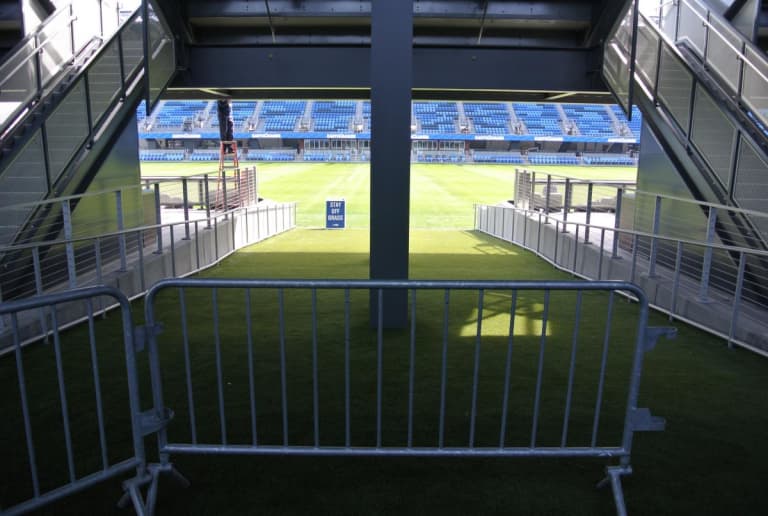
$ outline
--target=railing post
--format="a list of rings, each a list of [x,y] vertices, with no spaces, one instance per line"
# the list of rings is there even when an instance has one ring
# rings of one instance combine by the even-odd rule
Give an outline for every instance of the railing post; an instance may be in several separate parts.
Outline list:
[[[738,321],[744,278],[746,259],[743,250],[740,254],[739,264],[736,287],[734,294],[734,298],[728,342],[728,347],[732,348],[735,335],[735,330]]]
[[[182,238],[185,240],[190,240],[189,214],[189,205],[188,186],[188,182],[186,177],[182,178],[183,200],[183,204],[185,227],[185,236]]]
[[[616,204],[614,226],[612,256],[613,259],[619,259],[618,252],[619,237],[617,231],[620,227],[621,217],[622,212],[623,188],[619,187],[621,188],[617,188]]]
[[[70,14],[69,29],[71,52],[72,57],[70,61],[74,62],[76,56],[75,33],[75,29],[74,22],[75,24],[74,13],[74,2],[69,4]]]
[[[120,233],[118,238],[120,259],[120,271],[127,271],[127,253],[126,236],[124,232],[123,206],[122,205],[122,192],[118,189],[115,193],[116,199],[116,216],[117,228]]]
[[[33,264],[36,296],[43,295],[44,292],[43,287],[41,265],[39,253],[39,247],[32,248]],[[39,309],[39,319],[41,327],[41,331],[46,343],[48,342],[48,328],[45,310],[42,308]],[[0,330],[2,330],[1,317],[0,319]]]
[[[42,68],[41,57],[43,50],[39,46],[39,35],[35,34],[34,38],[35,54],[35,74],[36,100],[40,100],[42,96]]]
[[[160,183],[158,182],[154,184],[154,193],[155,215],[155,223],[157,226],[156,230],[157,248],[155,254],[161,254],[163,249],[162,236],[162,217],[160,199]]]
[[[571,201],[571,185],[570,178],[566,178],[565,183],[564,201],[563,210],[563,232],[567,232],[567,225],[568,213],[570,209]]]
[[[592,211],[593,187],[593,183],[590,181],[588,184],[587,200],[586,217],[586,222],[584,240],[584,244],[589,244],[590,236],[591,211]]]
[[[710,206],[709,210],[706,239],[707,246],[705,250],[703,259],[699,293],[699,301],[706,302],[708,298],[708,290],[711,270],[713,251],[712,245],[714,241],[715,233],[715,229],[717,221],[717,208]]]
[[[83,81],[86,100],[86,116],[88,127],[88,141],[85,147],[90,149],[93,145],[94,140],[93,136],[93,128],[94,124],[91,105],[90,85],[88,69],[84,72]]]
[[[549,224],[550,201],[552,184],[551,178],[551,174],[547,174],[546,192],[545,199],[545,213],[546,215],[545,224]]]
[[[210,218],[211,219],[210,201],[209,178],[208,174],[204,174],[204,201],[206,213],[206,218],[207,222],[205,228],[206,230],[211,228]]]
[[[661,204],[662,200],[661,196],[656,195],[655,204],[653,226],[653,230],[652,232],[654,236],[652,239],[649,260],[649,264],[648,277],[655,277],[656,260],[658,251],[658,242],[656,237],[660,229]]]
[[[530,210],[533,211],[536,209],[535,194],[536,176],[536,172],[531,172],[530,193],[529,201],[530,205]]]
[[[63,223],[64,229],[66,256],[69,288],[73,289],[77,287],[75,258],[74,249],[74,245],[72,241],[73,235],[70,201],[66,200],[62,202]]]

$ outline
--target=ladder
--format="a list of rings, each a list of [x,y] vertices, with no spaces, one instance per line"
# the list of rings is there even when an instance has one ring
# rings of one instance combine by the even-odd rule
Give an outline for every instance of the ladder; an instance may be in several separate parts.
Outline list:
[[[240,205],[237,186],[240,182],[240,172],[237,142],[236,140],[228,141],[221,140],[220,144],[219,155],[219,167],[217,181],[216,200],[215,204],[216,208],[226,211],[231,207],[235,207]],[[229,176],[234,178],[234,187],[228,192],[227,177],[228,170],[233,174]],[[230,148],[231,152],[226,152],[226,147]],[[231,164],[227,161],[231,156]]]

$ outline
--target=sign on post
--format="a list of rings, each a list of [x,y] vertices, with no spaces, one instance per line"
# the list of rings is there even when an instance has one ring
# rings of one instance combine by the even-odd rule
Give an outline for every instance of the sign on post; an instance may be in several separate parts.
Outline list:
[[[345,199],[326,199],[326,229],[345,229]]]

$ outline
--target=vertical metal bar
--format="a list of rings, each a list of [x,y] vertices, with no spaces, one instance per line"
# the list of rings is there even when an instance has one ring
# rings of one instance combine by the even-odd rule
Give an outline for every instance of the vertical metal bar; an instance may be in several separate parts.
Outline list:
[[[635,234],[633,239],[632,254],[632,262],[630,274],[630,281],[634,283],[635,281],[638,253],[639,235]]]
[[[587,200],[586,221],[584,241],[585,244],[588,244],[590,240],[591,224],[591,218],[593,203],[593,183],[590,181],[587,186],[588,189],[587,194]]]
[[[605,233],[605,229],[603,226],[600,231],[601,235],[600,240],[599,263],[598,264],[598,272],[597,281],[602,280],[602,272],[604,256]]]
[[[74,249],[74,245],[72,241],[73,233],[70,204],[70,200],[62,201],[62,208],[64,231],[66,255],[67,262],[68,282],[69,288],[73,289],[77,287],[76,269]]]
[[[744,280],[746,257],[745,253],[742,251],[740,255],[736,286],[734,294],[734,300],[730,325],[728,343],[729,348],[732,348],[735,335],[735,328],[737,327]]]
[[[677,303],[681,271],[683,248],[682,240],[677,242],[677,247],[674,272],[671,305],[670,321],[672,319],[672,315],[676,313]]]
[[[571,198],[572,194],[572,187],[570,178],[566,178],[565,181],[564,206],[563,207],[563,232],[567,232],[567,224],[565,224],[568,219],[568,213],[570,209],[572,200]]]
[[[573,258],[572,271],[575,275],[577,266],[578,248],[579,246],[578,240],[579,236],[580,225],[576,223],[575,228],[574,251]]]
[[[591,442],[591,447],[596,447],[601,410],[605,381],[605,377],[610,338],[610,331],[612,323],[614,299],[614,293],[612,290],[609,295],[606,326],[604,336],[598,388],[593,424]]]
[[[204,200],[205,204],[206,218],[207,222],[206,229],[210,229],[212,227],[210,222],[211,218],[210,199],[209,178],[208,174],[204,174],[204,178],[203,182],[204,186]]]
[[[417,306],[416,289],[411,289],[411,317],[410,340],[409,369],[408,413],[408,430],[407,445],[409,449],[413,446],[413,441],[414,399],[415,365],[416,330]]]
[[[560,221],[556,219],[555,220],[555,239],[553,257],[553,262],[556,266],[557,262],[557,259],[559,243],[559,234],[560,232],[559,227]]]
[[[188,184],[188,180],[185,176],[182,180],[183,206],[184,214],[184,221],[185,233],[184,240],[190,240],[189,214],[189,205]]]
[[[707,229],[706,239],[707,243],[704,253],[700,283],[699,296],[699,301],[706,301],[708,297],[708,291],[711,271],[713,251],[712,245],[714,241],[717,218],[717,208],[710,206],[709,209]]]
[[[169,228],[170,234],[170,240],[171,262],[171,269],[172,277],[176,278],[176,270],[175,249],[174,228],[174,224],[170,224]]]
[[[35,282],[35,290],[37,295],[43,295],[43,288],[41,266],[39,252],[39,247],[32,247],[33,266]],[[45,310],[42,306],[39,310],[39,318],[42,332],[47,343],[48,328]],[[0,326],[0,330],[2,330],[1,324]]]
[[[655,201],[653,228],[653,236],[651,241],[651,245],[649,261],[649,267],[648,276],[651,277],[655,276],[656,261],[658,252],[658,242],[656,236],[658,235],[660,228],[661,205],[662,197],[657,195]]]
[[[25,432],[28,458],[30,466],[30,473],[32,478],[33,492],[35,497],[40,497],[40,487],[36,461],[36,456],[31,424],[29,407],[20,340],[19,337],[18,318],[16,313],[11,313],[11,326],[12,330],[19,389],[21,401]]]
[[[89,340],[94,386],[96,401],[96,408],[100,442],[102,463],[103,470],[106,470],[109,465],[104,420],[103,409],[98,362],[98,358],[96,348],[96,342],[92,300],[87,298],[86,302],[87,310]]]
[[[120,267],[120,271],[127,271],[127,251],[126,236],[124,232],[124,224],[122,200],[122,192],[118,189],[115,193],[117,225],[117,228],[119,232],[118,243],[119,241]]]
[[[351,447],[351,428],[350,399],[351,395],[350,382],[350,311],[351,303],[350,288],[344,290],[344,370],[345,378],[345,447]]]
[[[542,329],[540,339],[540,346],[537,371],[537,381],[535,391],[534,410],[531,434],[530,447],[535,449],[536,443],[540,406],[542,382],[543,378],[543,369],[549,308],[550,300],[550,289],[544,290],[544,305],[542,317]]]
[[[376,429],[376,447],[379,448],[382,444],[382,408],[383,386],[383,324],[384,320],[383,303],[383,289],[379,288],[377,292],[377,406]]]
[[[257,425],[257,419],[255,393],[254,358],[253,347],[252,312],[251,301],[251,288],[245,289],[245,311],[247,342],[248,366],[249,390],[249,395],[251,423],[252,446],[258,446]]]
[[[55,308],[51,306],[51,312],[54,342],[54,347],[58,385],[66,450],[69,478],[70,482],[75,482],[76,478],[69,417],[63,366],[63,361],[61,353],[61,345],[58,320]]]
[[[36,96],[37,100],[41,99],[42,95],[43,88],[42,83],[42,69],[41,56],[43,52],[42,48],[40,47],[39,36],[40,35],[36,34],[34,36],[35,60],[35,76]]]
[[[546,186],[545,203],[545,212],[547,215],[546,223],[550,223],[548,221],[550,209],[551,196],[552,180],[551,174],[547,174]]]
[[[214,257],[216,262],[218,262],[219,256],[219,249],[218,226],[218,218],[214,216],[213,220],[214,224],[213,228],[214,232]]]
[[[160,186],[159,182],[154,184],[154,191],[155,213],[155,223],[157,226],[156,232],[157,236],[157,248],[156,253],[161,254],[163,250],[162,233],[162,217],[160,199]]]
[[[527,230],[528,220],[530,212],[529,210],[526,210],[523,215],[524,216],[523,221],[523,231],[522,246],[527,248]]]
[[[185,368],[185,373],[190,430],[192,443],[197,444],[196,422],[192,372],[189,339],[186,301],[185,296],[185,290],[179,287],[180,318]]]
[[[200,270],[201,265],[200,262],[200,240],[198,222],[197,220],[194,221],[195,237],[195,248],[196,266],[196,270]]]
[[[287,388],[286,361],[285,338],[285,321],[284,298],[284,289],[280,288],[278,292],[279,326],[280,363],[281,379],[282,422],[283,424],[283,446],[288,446],[288,411]]]
[[[476,331],[475,344],[472,393],[470,419],[469,444],[470,449],[474,447],[475,429],[476,424],[477,408],[478,385],[479,379],[480,353],[482,334],[483,307],[484,301],[484,289],[480,289],[478,296],[477,320]]]
[[[505,365],[502,410],[499,444],[499,448],[504,448],[505,443],[508,413],[510,383],[515,324],[517,299],[518,294],[518,290],[513,290],[510,311],[510,318]]]
[[[623,188],[618,188],[617,191],[616,205],[614,221],[614,233],[612,254],[612,258],[616,259],[619,258],[618,253],[619,236],[617,231],[620,227],[621,218],[622,210],[623,192]]]
[[[446,289],[444,295],[443,335],[441,371],[440,404],[438,447],[443,449],[444,443],[445,410],[446,400],[447,368],[448,334],[449,326],[450,291],[450,289]]]
[[[227,220],[228,216],[227,212],[229,211],[227,184],[226,171],[222,170],[221,184],[223,199],[223,204],[222,208],[224,212],[224,219]],[[218,197],[218,191],[217,194]]]
[[[567,443],[567,439],[572,400],[574,380],[580,320],[581,322],[582,294],[582,290],[578,290],[577,295],[574,319],[574,325],[572,337],[570,361],[564,418],[561,440],[561,447],[565,448]]]
[[[536,249],[536,254],[540,254],[541,237],[542,229],[542,216],[541,212],[538,212],[537,238]]]
[[[102,264],[101,243],[101,237],[96,237],[94,244],[94,250],[96,274],[96,285],[104,285],[103,276]],[[98,310],[101,310],[103,307],[103,302],[101,296],[98,299]],[[102,317],[106,317],[106,312],[102,312]]]
[[[319,400],[318,377],[318,346],[317,323],[317,289],[313,288],[311,292],[312,332],[312,371],[313,393],[313,412],[314,434],[314,444],[316,448],[320,446],[319,437]]]
[[[221,443],[227,445],[226,421],[224,399],[223,377],[221,353],[221,346],[219,326],[218,289],[214,288],[212,291],[212,301],[214,341],[216,366],[218,397],[219,411],[221,438]]]
[[[144,255],[143,240],[142,231],[140,230],[136,232],[137,242],[138,255],[139,259],[139,265],[140,287],[142,292],[146,290],[145,278],[144,267]]]

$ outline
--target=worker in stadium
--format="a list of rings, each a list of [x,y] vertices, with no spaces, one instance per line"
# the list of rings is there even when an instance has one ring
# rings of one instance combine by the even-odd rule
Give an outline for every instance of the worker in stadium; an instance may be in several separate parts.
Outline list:
[[[224,152],[230,155],[233,151],[231,143],[233,140],[233,122],[230,96],[217,101],[217,113],[219,125],[220,139],[222,142],[226,142],[224,145]]]

